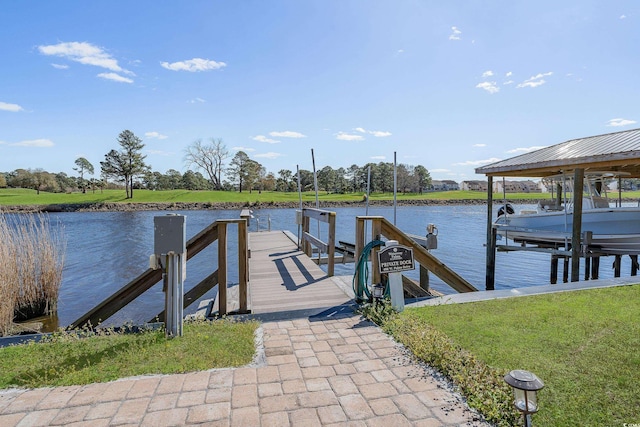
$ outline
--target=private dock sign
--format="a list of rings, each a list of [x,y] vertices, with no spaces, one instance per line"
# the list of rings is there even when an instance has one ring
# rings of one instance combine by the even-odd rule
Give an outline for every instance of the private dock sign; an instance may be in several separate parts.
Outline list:
[[[393,245],[395,246],[390,246],[378,252],[379,273],[393,273],[411,270],[415,269],[413,254],[413,252],[411,248],[400,245]]]

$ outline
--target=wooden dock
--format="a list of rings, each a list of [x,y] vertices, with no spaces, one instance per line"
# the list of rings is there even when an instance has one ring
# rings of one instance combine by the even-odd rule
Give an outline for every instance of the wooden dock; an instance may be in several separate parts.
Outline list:
[[[249,243],[251,254],[249,265],[250,275],[249,295],[251,312],[257,314],[333,307],[350,301],[351,299],[335,282],[340,279],[330,277],[303,252],[297,248],[296,244],[282,231],[249,233]]]

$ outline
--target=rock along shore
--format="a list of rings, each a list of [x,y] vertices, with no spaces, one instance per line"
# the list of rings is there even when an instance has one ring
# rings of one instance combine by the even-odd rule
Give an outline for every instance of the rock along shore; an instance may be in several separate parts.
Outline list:
[[[1,212],[23,213],[38,212],[116,212],[139,211],[173,211],[196,210],[238,210],[247,208],[254,209],[294,209],[299,207],[299,202],[181,202],[159,203],[140,203],[134,202],[112,203],[98,202],[100,203],[72,204],[22,205],[0,207]],[[482,199],[454,199],[450,200],[397,200],[397,206],[427,206],[450,205],[486,205],[487,201]],[[365,201],[320,201],[320,208],[352,207],[365,207]],[[393,206],[393,200],[384,200],[382,201],[370,201],[370,206]],[[539,200],[508,200],[508,202],[516,204],[535,204]],[[303,202],[303,207],[314,208],[316,202]],[[495,205],[501,205],[503,201],[495,201]]]

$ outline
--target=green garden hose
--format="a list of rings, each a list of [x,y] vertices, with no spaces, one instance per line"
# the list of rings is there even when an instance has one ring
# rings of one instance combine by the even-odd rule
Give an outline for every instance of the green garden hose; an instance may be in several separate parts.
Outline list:
[[[373,240],[364,247],[356,265],[356,268],[352,282],[352,286],[356,297],[356,302],[360,303],[371,300],[371,292],[368,285],[368,278],[369,274],[368,261],[371,250],[376,247],[385,245],[385,242],[380,240]]]

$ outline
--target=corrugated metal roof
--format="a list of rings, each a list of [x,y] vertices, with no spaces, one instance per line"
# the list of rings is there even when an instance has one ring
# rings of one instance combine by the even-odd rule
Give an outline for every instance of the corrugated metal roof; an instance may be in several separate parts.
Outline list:
[[[544,176],[580,167],[587,169],[597,167],[602,169],[608,167],[617,170],[626,170],[636,176],[640,171],[640,128],[631,130],[575,139],[571,140],[481,167],[476,169],[476,173],[489,175],[522,176]]]

